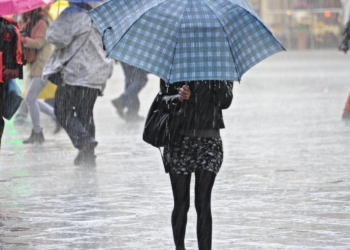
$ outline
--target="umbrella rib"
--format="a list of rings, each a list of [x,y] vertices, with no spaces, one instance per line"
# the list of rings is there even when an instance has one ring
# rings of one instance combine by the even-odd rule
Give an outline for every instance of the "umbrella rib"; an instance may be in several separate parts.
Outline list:
[[[110,50],[111,51],[108,51],[107,56],[108,58],[111,52],[112,54],[112,52],[117,45],[128,32],[137,21],[148,12],[152,10],[154,8],[158,6],[159,4],[164,2],[168,0],[163,0],[159,3],[158,3],[152,7],[150,8],[146,11],[129,26],[129,27],[123,34],[115,44]]]
[[[176,50],[178,42],[179,36],[180,31],[176,33],[177,35],[175,43],[175,47],[172,60],[170,69],[168,77],[167,82],[170,83],[171,77],[172,72],[175,58]],[[188,0],[187,3],[182,14],[182,17],[180,19],[180,25],[178,27],[179,31],[180,30],[182,23],[182,22],[184,15],[185,11],[186,13],[186,8],[188,4]]]
[[[274,37],[273,33],[271,32],[269,28],[254,15],[252,14],[246,9],[240,5],[232,2],[233,1],[227,0],[230,2],[233,4],[234,4],[248,13],[250,13],[253,17],[257,21],[264,26],[269,33]],[[214,10],[211,8],[209,4],[207,4],[207,0],[205,0],[206,5],[208,6],[215,15],[215,16],[219,21],[226,35],[226,38],[228,38],[226,31],[222,23],[222,22],[216,14]],[[250,68],[245,69],[242,73],[238,75],[238,80],[240,83],[241,78],[240,75],[243,76],[243,74],[253,67],[252,65]],[[280,42],[279,42],[277,38],[275,42],[285,51],[287,51],[286,50]],[[233,54],[233,50],[228,40],[228,42],[231,52],[231,54]],[[233,56],[233,58],[235,65],[236,70],[238,73],[235,59]],[[263,59],[259,60],[262,61]],[[276,51],[275,53],[277,53]]]
[[[274,35],[269,28],[254,15],[252,15],[255,20],[265,27],[268,32],[274,37],[275,37]],[[282,44],[280,43],[278,39],[275,39],[274,42],[275,42],[280,46],[282,50],[286,51],[286,50]],[[272,55],[272,54],[276,54],[278,51],[277,51],[269,55],[264,58],[260,58],[260,59],[259,63],[260,62],[267,58],[267,57]],[[245,69],[243,73],[242,71],[242,77],[243,75],[243,74],[253,67],[255,65],[250,66],[250,67]],[[241,5],[235,4],[244,10],[245,11],[249,13],[251,13],[246,9],[241,6]]]
[[[226,36],[225,36],[229,46],[231,53],[231,55],[235,54],[232,52],[234,52],[228,39],[228,36],[224,27],[224,26],[221,21],[218,17],[215,12],[210,6],[211,5],[208,5],[206,0],[204,1],[205,3],[208,7],[214,14],[214,15],[220,23],[223,30]],[[232,57],[233,61],[234,61],[235,69],[237,73],[239,72],[237,68],[237,64],[235,59],[233,55]],[[239,73],[238,76],[238,82],[240,82],[241,78]]]
[[[255,11],[252,11],[252,12],[248,10],[243,6],[237,3],[232,2],[232,0],[226,0],[238,6],[247,12],[251,14],[252,14],[253,17],[267,29],[270,34],[274,37],[275,37],[273,33],[271,31],[265,24],[266,23],[261,22],[257,17]],[[283,49],[283,50],[287,51],[286,50],[282,44],[280,43],[278,39],[276,39],[279,44]]]

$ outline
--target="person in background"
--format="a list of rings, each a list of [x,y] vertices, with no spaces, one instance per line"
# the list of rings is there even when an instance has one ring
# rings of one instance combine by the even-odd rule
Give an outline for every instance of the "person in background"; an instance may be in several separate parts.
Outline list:
[[[44,113],[48,115],[53,119],[55,118],[53,107],[43,102],[40,103],[40,109],[37,98],[48,82],[42,80],[42,74],[44,66],[50,55],[52,50],[50,44],[45,40],[46,33],[49,23],[42,10],[39,8],[23,14],[22,18],[23,22],[21,29],[23,48],[36,49],[36,60],[28,64],[30,72],[29,75],[30,78],[25,99],[31,118],[33,127],[31,135],[28,139],[23,141],[24,144],[40,144],[45,141],[42,128],[40,122],[40,110]]]
[[[140,103],[138,95],[142,88],[146,85],[147,81],[147,72],[143,70],[127,64],[122,62],[121,63],[125,77],[125,90],[123,94],[119,97],[113,100],[112,99],[112,103],[116,109],[119,116],[127,122],[136,122],[143,121],[143,117],[139,116],[138,113],[140,107]]]
[[[339,46],[339,50],[344,52],[346,54],[349,49],[350,33],[350,19],[347,23],[347,24],[343,33],[343,39],[341,45]],[[350,121],[350,92],[347,99],[347,100],[345,104],[344,111],[343,109],[342,119],[346,121]]]
[[[61,71],[63,78],[63,84],[58,86],[55,97],[55,113],[58,121],[68,134],[75,148],[79,150],[78,154],[73,163],[78,166],[96,166],[95,148],[97,145],[95,138],[95,127],[93,115],[93,109],[97,98],[102,92],[105,87],[107,81],[111,76],[113,69],[113,61],[107,58],[103,48],[101,35],[93,24],[91,18],[85,13],[92,8],[88,3],[70,3],[70,6],[64,10],[50,26],[47,31],[47,39],[49,43],[55,46],[55,49],[45,66],[43,79],[46,79],[54,73]]]

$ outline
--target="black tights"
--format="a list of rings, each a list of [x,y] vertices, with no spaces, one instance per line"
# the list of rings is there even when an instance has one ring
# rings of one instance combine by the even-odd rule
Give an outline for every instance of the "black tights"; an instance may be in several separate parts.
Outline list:
[[[196,182],[195,180],[195,206],[197,214],[197,237],[199,250],[211,250],[212,240],[212,227],[211,204],[211,193],[215,180],[216,174],[205,170],[195,171]],[[190,205],[190,191],[191,175],[170,174],[171,183],[174,197],[174,208],[172,214],[172,223],[174,242],[177,250],[182,250],[186,248],[184,243],[187,220],[187,215]]]

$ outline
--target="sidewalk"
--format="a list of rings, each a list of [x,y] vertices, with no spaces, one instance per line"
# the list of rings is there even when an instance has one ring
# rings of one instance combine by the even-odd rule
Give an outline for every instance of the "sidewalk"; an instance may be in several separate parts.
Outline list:
[[[212,207],[214,227],[213,238],[213,250],[281,250],[349,250],[350,245],[350,125],[341,121],[342,110],[350,89],[350,57],[336,51],[296,52],[281,53],[263,62],[244,75],[241,84],[235,83],[233,104],[224,114],[226,129],[222,131],[224,146],[224,163],[213,190]],[[41,146],[22,145],[20,140],[29,136],[31,128],[15,126],[10,122],[6,124],[0,161],[0,249],[22,250],[73,249],[140,249],[164,250],[173,249],[170,217],[173,203],[169,177],[164,172],[158,150],[142,142],[143,123],[131,125],[120,119],[110,101],[120,95],[124,88],[123,75],[120,65],[116,65],[115,70],[102,98],[98,98],[95,110],[96,131],[99,144],[97,148],[97,168],[73,167],[73,159],[77,153],[63,130],[57,135],[52,135],[53,123],[42,114],[46,143]],[[145,116],[159,86],[158,78],[150,74],[148,84],[140,93],[141,107],[140,115]],[[186,250],[197,250],[195,229],[196,217],[192,194],[186,238]]]

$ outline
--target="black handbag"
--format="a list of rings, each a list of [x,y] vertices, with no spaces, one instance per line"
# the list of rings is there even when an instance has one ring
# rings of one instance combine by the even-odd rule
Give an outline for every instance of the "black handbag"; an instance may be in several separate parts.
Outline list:
[[[58,71],[60,72],[57,72],[49,76],[48,79],[49,81],[58,86],[61,85],[63,85],[64,81],[62,74],[62,71]]]
[[[143,134],[143,140],[147,143],[153,146],[158,148],[167,146],[175,137],[180,124],[181,124],[181,116],[180,116],[183,112],[183,106],[181,106],[180,110],[176,112],[176,106],[174,103],[170,108],[169,112],[164,111],[166,110],[158,96],[157,96],[152,104],[148,115],[146,120],[144,129]]]

